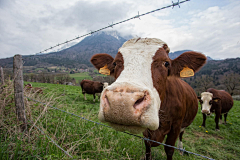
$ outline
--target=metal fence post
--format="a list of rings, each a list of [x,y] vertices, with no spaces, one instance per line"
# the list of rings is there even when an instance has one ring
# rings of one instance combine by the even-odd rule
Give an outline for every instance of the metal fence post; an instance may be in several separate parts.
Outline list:
[[[18,120],[21,124],[20,125],[21,131],[27,130],[27,124],[25,111],[24,104],[24,100],[23,83],[23,67],[22,56],[20,55],[15,55],[14,58],[13,66],[14,74],[14,94],[15,100],[16,112]]]

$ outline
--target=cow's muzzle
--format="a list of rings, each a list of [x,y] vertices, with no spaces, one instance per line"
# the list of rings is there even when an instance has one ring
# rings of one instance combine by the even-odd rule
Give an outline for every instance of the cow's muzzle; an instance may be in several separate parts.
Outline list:
[[[137,132],[143,131],[147,128],[154,130],[158,129],[159,123],[158,112],[159,108],[153,107],[152,102],[153,102],[151,93],[149,90],[145,89],[142,90],[135,87],[130,87],[109,87],[105,89],[102,93],[101,100],[99,116],[100,121],[107,122],[116,129],[121,131],[126,130],[132,132],[132,130],[140,130]]]
[[[201,112],[205,114],[210,115],[210,111],[208,110],[202,110]]]
[[[150,96],[148,91],[143,91],[123,89],[116,89],[114,90],[105,90],[102,97],[102,104],[105,121],[117,124],[138,126],[142,125],[141,119],[141,115],[147,110],[151,103],[151,101]]]

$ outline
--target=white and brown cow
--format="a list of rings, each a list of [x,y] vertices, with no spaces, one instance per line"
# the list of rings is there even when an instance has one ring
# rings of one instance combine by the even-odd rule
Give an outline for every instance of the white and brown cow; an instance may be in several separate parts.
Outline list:
[[[206,115],[210,115],[211,113],[215,113],[216,117],[215,115],[216,130],[219,130],[219,117],[221,121],[222,119],[222,114],[224,114],[224,120],[226,125],[226,121],[227,115],[230,109],[232,108],[233,104],[233,100],[231,96],[228,92],[221,90],[217,90],[212,88],[208,88],[206,92],[201,93],[201,97],[198,97],[199,101],[201,105],[201,111],[203,115],[203,121],[202,126],[205,127]]]
[[[95,93],[98,97],[98,101],[99,99],[99,98],[101,94],[101,93],[105,87],[106,88],[108,85],[108,83],[106,82],[102,83],[97,81],[86,80],[82,80],[80,84],[82,89],[82,94],[84,95],[84,99],[87,100],[86,98],[86,94],[85,96],[86,92],[88,94],[92,94],[94,98],[93,100],[95,103]]]
[[[194,91],[189,85],[179,78],[182,70],[187,67],[195,72],[205,63],[206,58],[203,54],[191,51],[184,53],[174,60],[171,60],[168,55],[169,49],[166,43],[156,38],[138,38],[136,39],[132,39],[124,43],[122,47],[118,51],[116,57],[114,58],[107,54],[96,54],[91,58],[91,62],[98,70],[105,66],[110,70],[110,74],[116,78],[115,82],[103,90],[100,100],[100,108],[98,116],[101,122],[106,122],[115,129],[121,131],[128,131],[136,134],[144,132],[144,136],[153,140],[160,142],[162,142],[166,134],[167,135],[166,144],[174,146],[179,135],[180,140],[179,144],[182,148],[182,136],[185,128],[191,124],[196,115],[198,107],[198,102],[197,97]],[[146,159],[151,159],[151,148],[160,145],[152,142],[145,141],[146,151]],[[165,147],[165,151],[167,155],[168,160],[172,159],[174,149],[169,147]]]
[[[25,85],[24,90],[26,92],[32,93],[36,93],[39,94],[39,93],[43,94],[43,90],[41,88],[37,87],[33,87],[31,83],[29,83]]]

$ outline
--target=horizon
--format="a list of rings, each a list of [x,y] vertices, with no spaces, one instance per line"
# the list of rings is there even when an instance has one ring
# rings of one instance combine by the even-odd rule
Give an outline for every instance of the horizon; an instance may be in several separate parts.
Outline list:
[[[82,42],[85,38],[90,37],[88,36],[85,37],[78,42],[72,42],[73,45],[70,45],[69,43],[62,46],[63,47],[60,47],[64,49],[58,50],[57,51],[53,49],[48,52],[43,53],[39,53],[30,55],[21,55],[24,56],[39,56],[53,53],[60,52],[67,49],[75,46],[76,45],[77,45]],[[112,32],[119,34],[117,35],[122,37],[120,38],[123,38],[127,40],[125,41],[129,40],[124,37],[118,32],[115,30],[111,30],[113,31],[100,31],[95,33],[89,36],[93,36],[104,33],[106,34],[109,33],[114,33]],[[170,51],[169,54],[173,54],[177,52],[193,51],[195,50],[187,49],[182,49],[180,50],[174,51]],[[208,57],[212,60],[218,60],[233,59],[240,58],[240,57],[232,58],[231,58],[215,59],[203,53],[201,54],[204,54],[208,59]],[[0,58],[0,59],[4,59],[13,58],[14,56],[14,55],[11,57]],[[129,37],[132,35],[127,35],[127,37]],[[112,36],[114,35],[109,34]],[[69,47],[66,47],[67,46]]]

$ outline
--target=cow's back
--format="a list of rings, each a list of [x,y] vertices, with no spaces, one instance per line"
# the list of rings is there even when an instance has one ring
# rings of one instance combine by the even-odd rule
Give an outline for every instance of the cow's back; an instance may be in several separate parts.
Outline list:
[[[88,94],[90,94],[101,93],[103,89],[103,85],[99,82],[97,82],[89,80],[83,80],[81,81],[81,85],[83,92],[84,92]]]
[[[221,104],[221,113],[225,113],[229,111],[232,108],[233,104],[233,100],[231,95],[227,92],[222,90],[218,90],[211,88],[210,88],[206,91],[211,93],[213,94],[213,98],[219,98],[221,99],[219,103]]]
[[[198,104],[197,97],[193,89],[187,83],[180,79],[175,77],[169,77],[168,79],[166,96],[165,97],[163,103],[163,105],[161,105],[160,110],[162,110],[171,116],[167,118],[173,122],[171,123],[177,123],[182,126],[180,128],[184,128],[190,125],[194,119],[197,113],[198,108]]]
[[[93,82],[94,81],[86,80],[82,80],[81,83],[82,92],[85,93],[89,94],[93,94],[94,93]]]

